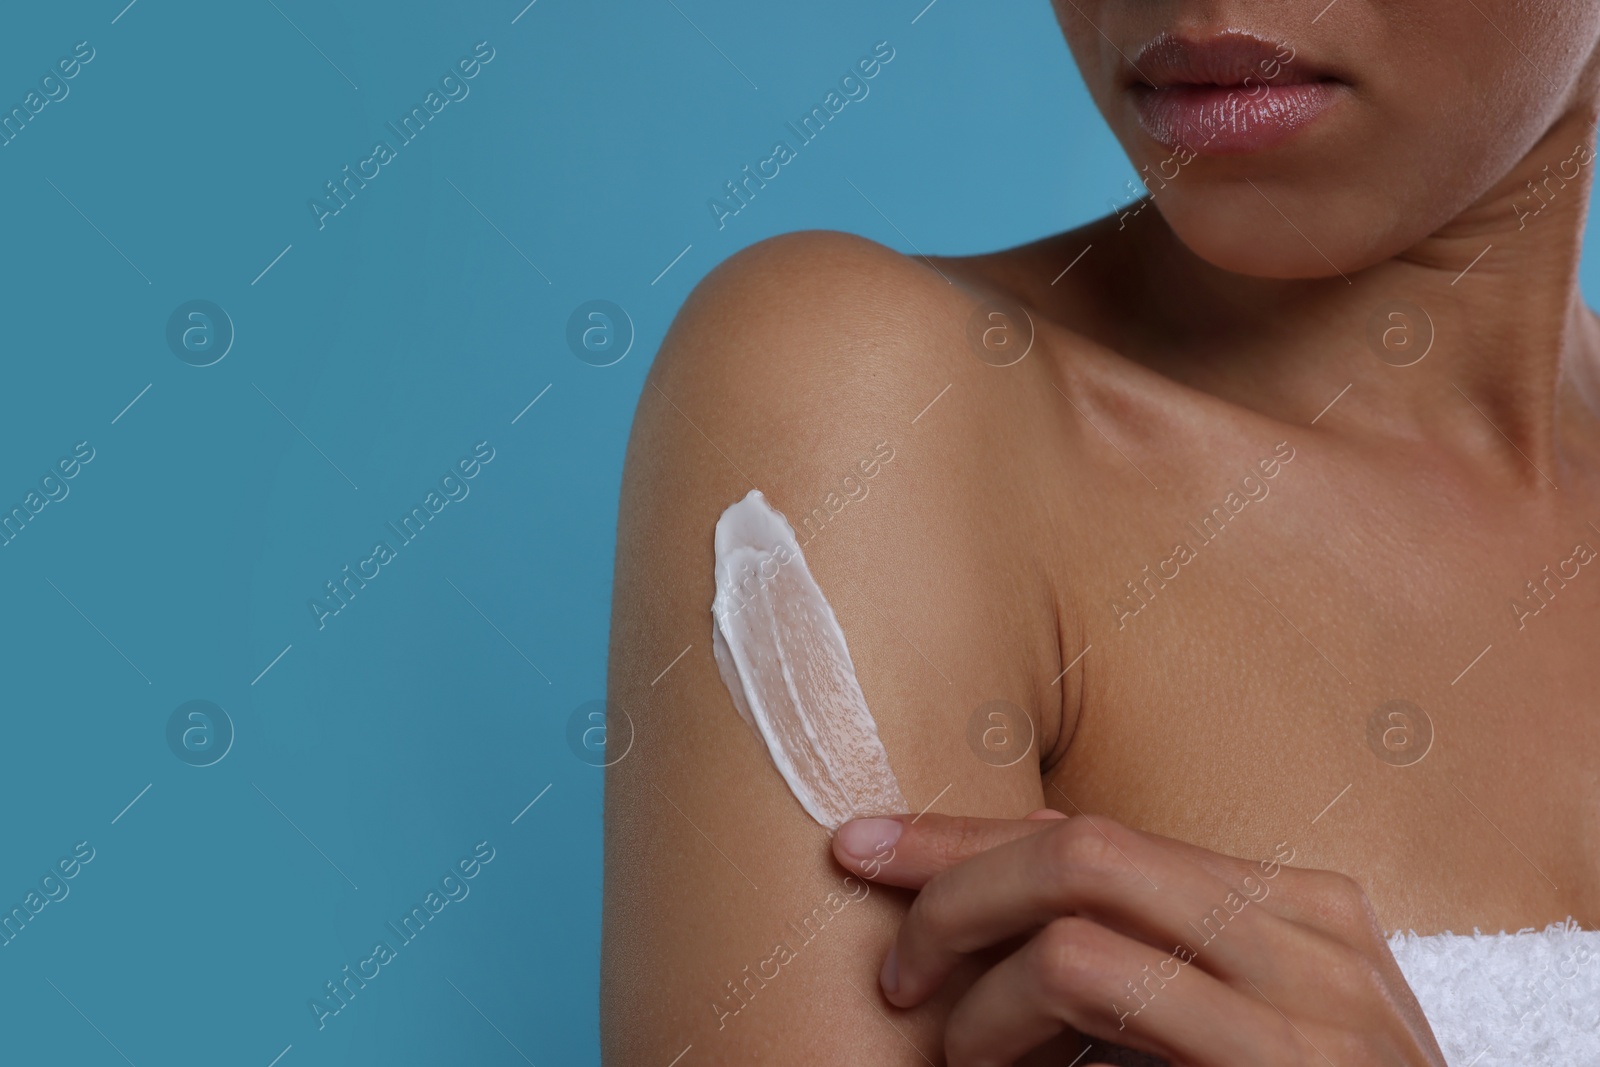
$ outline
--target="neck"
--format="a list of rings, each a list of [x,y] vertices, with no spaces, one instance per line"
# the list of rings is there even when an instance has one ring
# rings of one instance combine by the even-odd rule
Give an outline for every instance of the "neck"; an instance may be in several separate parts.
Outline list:
[[[1600,415],[1600,363],[1594,326],[1577,287],[1582,230],[1595,166],[1592,108],[1565,114],[1490,193],[1411,248],[1365,270],[1312,280],[1259,279],[1219,271],[1188,253],[1154,211],[1128,245],[1141,274],[1139,289],[1156,296],[1119,340],[1125,352],[1183,381],[1262,410],[1300,413],[1309,420],[1348,383],[1352,386],[1332,424],[1447,445],[1530,483],[1557,482],[1566,434],[1590,435]]]

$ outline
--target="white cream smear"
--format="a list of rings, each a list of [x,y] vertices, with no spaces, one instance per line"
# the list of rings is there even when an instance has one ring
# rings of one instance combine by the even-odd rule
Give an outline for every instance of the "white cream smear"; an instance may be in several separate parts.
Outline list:
[[[719,671],[741,716],[762,738],[777,769],[805,810],[829,831],[856,817],[906,812],[907,806],[860,688],[841,627],[804,560],[792,526],[753,489],[742,500],[725,509],[716,526],[713,649]]]

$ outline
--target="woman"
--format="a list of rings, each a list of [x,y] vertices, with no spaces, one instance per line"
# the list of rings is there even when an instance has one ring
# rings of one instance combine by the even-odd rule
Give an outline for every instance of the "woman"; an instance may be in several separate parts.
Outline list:
[[[700,284],[671,329],[640,402],[622,495],[610,697],[636,730],[631,753],[608,771],[603,1018],[607,1063],[1026,1064],[1114,1061],[1107,1044],[1181,1064],[1430,1064],[1457,1063],[1580,1062],[1596,1038],[1581,1020],[1600,998],[1594,926],[1600,918],[1600,658],[1600,333],[1575,284],[1600,94],[1600,2],[1423,1],[1061,0],[1056,11],[1091,92],[1151,193],[1086,228],[993,255],[921,259],[838,234],[796,234],[741,251]],[[717,674],[707,625],[717,516],[755,487],[786,516],[837,618],[908,811],[827,833],[802,810]],[[1530,1001],[1516,971],[1528,940],[1560,947],[1559,981]],[[1489,964],[1449,938],[1387,941],[1386,934],[1533,930],[1500,940]],[[1429,992],[1433,1027],[1407,977],[1451,970],[1456,982]],[[1452,995],[1481,1007],[1447,1021]]]

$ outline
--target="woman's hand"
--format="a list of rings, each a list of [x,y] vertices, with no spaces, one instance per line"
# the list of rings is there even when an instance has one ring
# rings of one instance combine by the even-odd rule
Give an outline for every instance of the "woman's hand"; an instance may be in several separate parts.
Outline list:
[[[886,999],[902,1008],[919,1004],[936,991],[964,956],[1012,942],[1017,947],[977,980],[953,1008],[946,1027],[945,1046],[949,1067],[1010,1064],[1066,1029],[1196,1067],[1375,1067],[1444,1067],[1445,1061],[1359,884],[1343,874],[1286,867],[1294,850],[1281,844],[1273,857],[1257,861],[1238,859],[1125,827],[1105,818],[1040,811],[1020,821],[928,815],[856,820],[841,828],[832,846],[840,863],[878,883],[919,890],[882,968],[881,982]]]

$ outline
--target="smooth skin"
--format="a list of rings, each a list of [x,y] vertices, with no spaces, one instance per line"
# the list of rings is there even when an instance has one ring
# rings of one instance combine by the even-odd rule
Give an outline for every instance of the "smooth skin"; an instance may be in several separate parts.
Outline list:
[[[1438,1051],[1383,942],[1383,931],[1516,930],[1566,919],[1600,927],[1600,562],[1577,563],[1580,542],[1600,550],[1600,330],[1576,289],[1591,163],[1527,210],[1528,186],[1594,143],[1600,4],[1348,0],[1263,4],[1082,1],[1060,15],[1087,82],[1136,166],[1160,157],[1118,95],[1116,57],[1160,30],[1202,33],[1240,24],[1336,69],[1350,92],[1320,123],[1259,157],[1198,158],[1145,210],[997,254],[922,261],[840,233],[791,234],[739,252],[700,283],[669,332],[640,399],[622,491],[608,700],[632,722],[633,746],[607,773],[602,1020],[605,1063],[923,1064],[1069,1063],[1087,1034],[1181,1064],[1439,1064]],[[753,487],[801,527],[804,553],[846,633],[861,684],[916,822],[870,870],[806,816],[733,706],[711,660],[712,530],[722,509]],[[1171,577],[1130,594],[1261,461],[1287,445],[1294,456]],[[1001,368],[971,341],[970,323],[995,298],[1026,309],[1035,336],[1025,358]],[[1248,890],[1247,873],[1289,852],[1267,893],[1180,966],[1171,936]],[[1400,299],[1425,310],[1432,347],[1411,367],[1380,360],[1369,333]],[[968,743],[973,716],[1000,699],[1016,706],[1027,757],[999,766]],[[1401,738],[1402,759],[1369,725],[1393,699],[1423,709]],[[1149,967],[1178,975],[1122,1019]],[[895,451],[869,480],[858,465],[882,441]]]

